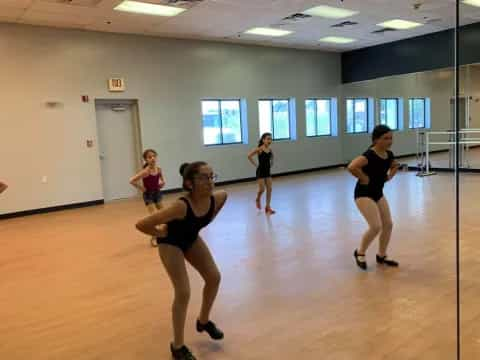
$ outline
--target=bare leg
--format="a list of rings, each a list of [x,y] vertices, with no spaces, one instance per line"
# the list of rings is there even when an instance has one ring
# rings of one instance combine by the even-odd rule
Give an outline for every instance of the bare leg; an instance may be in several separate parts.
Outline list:
[[[258,188],[257,196],[256,199],[256,203],[257,209],[261,210],[262,206],[261,205],[261,198],[265,190],[265,183],[264,179],[258,179],[257,182],[259,187]]]
[[[356,199],[356,203],[358,208],[363,216],[367,222],[369,227],[367,231],[363,235],[360,247],[359,246],[358,253],[361,255],[365,255],[366,252],[371,243],[380,232],[381,230],[381,221],[379,211],[377,204],[372,199],[365,197]]]
[[[221,279],[220,273],[214,260],[212,255],[204,241],[199,237],[192,247],[186,252],[185,257],[187,260],[201,275],[205,282],[203,293],[203,299],[199,318],[198,319],[202,324],[206,324],[210,319],[210,315],[212,307],[218,292]]]
[[[267,209],[271,209],[272,188],[272,178],[270,177],[265,179],[266,189],[266,207]]]
[[[150,204],[148,205],[147,206],[147,211],[150,213],[148,214],[153,214],[157,211],[156,210],[155,204]]]
[[[382,230],[380,234],[379,243],[379,251],[378,255],[382,257],[387,256],[387,251],[391,236],[393,227],[393,223],[392,221],[391,214],[388,202],[384,196],[378,203],[377,203],[382,224]]]
[[[184,329],[190,295],[190,286],[183,253],[179,248],[170,245],[160,244],[159,247],[159,251],[160,257],[166,269],[174,288],[174,299],[172,307],[172,316],[174,336],[173,346],[177,349],[184,345]]]

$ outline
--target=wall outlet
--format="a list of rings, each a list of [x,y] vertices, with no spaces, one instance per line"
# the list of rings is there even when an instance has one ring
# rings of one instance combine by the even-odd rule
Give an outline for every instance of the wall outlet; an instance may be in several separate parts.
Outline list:
[[[41,182],[45,184],[46,182],[47,184],[48,180],[47,176],[43,176],[41,180]]]

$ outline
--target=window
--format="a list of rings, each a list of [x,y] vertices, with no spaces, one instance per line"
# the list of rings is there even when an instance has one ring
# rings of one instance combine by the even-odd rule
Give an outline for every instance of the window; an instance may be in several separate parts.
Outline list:
[[[424,98],[413,98],[409,100],[409,128],[414,129],[424,128],[428,127],[427,124],[427,100]]]
[[[395,130],[399,130],[399,99],[395,98],[389,98],[387,99],[380,99],[380,124],[387,125],[390,129]]]
[[[280,99],[276,100],[259,100],[258,104],[259,106],[259,119],[260,135],[267,132],[272,133],[273,140],[288,140],[292,138],[291,133],[291,118],[290,113],[291,101],[287,99]]]
[[[242,143],[242,127],[241,104],[240,100],[203,100],[202,105],[203,131],[204,141],[204,145],[212,145],[235,144]]]
[[[355,99],[347,99],[346,103],[347,117],[347,133],[367,133],[369,128],[369,106],[367,98],[359,98]]]
[[[306,113],[306,134],[308,137],[321,136],[328,136],[332,135],[332,99],[308,99],[305,101]]]

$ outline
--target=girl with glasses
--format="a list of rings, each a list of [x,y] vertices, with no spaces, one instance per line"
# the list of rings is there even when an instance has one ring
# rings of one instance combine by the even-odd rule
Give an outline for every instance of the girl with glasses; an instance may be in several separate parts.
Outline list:
[[[196,328],[198,332],[207,332],[210,337],[215,340],[221,340],[224,336],[223,332],[210,320],[210,313],[219,288],[220,280],[220,273],[207,245],[199,235],[199,231],[213,221],[224,205],[228,194],[224,191],[214,191],[214,184],[216,177],[211,167],[206,162],[196,162],[189,164],[183,164],[180,168],[180,172],[183,178],[183,187],[188,194],[180,198],[171,205],[137,223],[137,229],[144,233],[157,237],[160,257],[174,287],[174,298],[172,310],[174,337],[170,347],[173,358],[181,360],[194,360],[195,358],[184,342],[184,330],[190,294],[190,285],[185,260],[191,264],[200,274],[205,282],[202,305],[199,316],[196,322]]]

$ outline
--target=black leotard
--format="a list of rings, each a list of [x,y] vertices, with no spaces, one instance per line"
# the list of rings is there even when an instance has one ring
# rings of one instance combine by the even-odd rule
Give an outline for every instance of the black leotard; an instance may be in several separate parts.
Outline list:
[[[200,230],[208,225],[212,220],[214,216],[215,206],[215,200],[214,196],[211,196],[210,201],[210,206],[208,212],[204,215],[197,217],[194,213],[189,201],[185,198],[181,196],[180,200],[184,201],[187,207],[186,215],[184,219],[174,220],[168,223],[168,233],[167,237],[161,238],[157,238],[157,242],[160,244],[167,244],[178,247],[184,252],[187,252],[198,238]]]
[[[367,197],[377,202],[383,197],[383,188],[388,176],[388,172],[391,167],[394,160],[394,155],[392,151],[387,151],[388,157],[385,159],[381,158],[373,149],[369,149],[362,155],[367,158],[368,164],[361,169],[370,179],[370,183],[367,185],[361,184],[359,180],[356,185],[354,195],[355,199],[363,197]]]
[[[271,177],[271,171],[270,173],[271,166],[272,152],[267,152],[263,151],[258,154],[258,159],[259,163],[256,172],[256,177],[259,178],[267,178]]]

